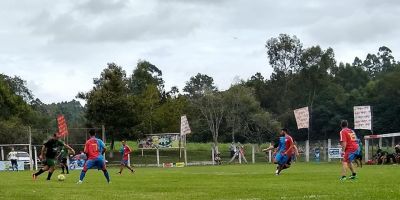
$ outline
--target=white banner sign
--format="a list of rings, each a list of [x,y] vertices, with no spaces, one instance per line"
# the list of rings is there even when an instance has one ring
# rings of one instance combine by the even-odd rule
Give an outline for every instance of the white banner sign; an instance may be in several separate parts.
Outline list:
[[[340,158],[338,159],[342,158],[342,149],[340,148],[329,148],[328,151],[328,157],[333,159]]]
[[[181,135],[186,135],[191,133],[191,131],[186,115],[182,116],[181,117]]]
[[[354,106],[354,129],[358,129],[371,130],[372,128],[372,120],[371,107],[369,106]]]
[[[11,171],[12,170],[11,161],[0,161],[0,171],[7,170]],[[18,169],[19,171],[23,171],[24,169],[24,162],[22,161],[18,161],[17,164],[18,165]]]
[[[294,110],[294,114],[296,119],[296,124],[297,122],[298,129],[307,128],[309,128],[309,111],[308,107],[305,107],[301,108]]]

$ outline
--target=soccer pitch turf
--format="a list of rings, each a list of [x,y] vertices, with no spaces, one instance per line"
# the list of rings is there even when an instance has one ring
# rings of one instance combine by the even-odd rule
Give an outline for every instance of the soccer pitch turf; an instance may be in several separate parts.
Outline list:
[[[275,166],[271,164],[207,166],[176,168],[138,168],[135,174],[131,174],[126,169],[122,175],[117,175],[118,168],[110,168],[111,183],[107,184],[101,171],[89,170],[82,185],[76,185],[80,171],[72,171],[63,182],[57,181],[58,169],[54,174],[51,181],[46,181],[47,173],[42,174],[35,182],[31,178],[31,172],[0,172],[0,199],[37,199],[41,200],[52,199],[76,199],[80,200],[89,199],[100,199],[104,200],[121,199],[245,199],[339,199],[400,199],[399,179],[400,175],[399,166],[392,165],[382,166],[366,166],[358,169],[358,180],[339,181],[340,163],[331,164],[323,163],[319,164],[311,163],[295,163],[291,168],[285,171],[279,176],[274,176]]]

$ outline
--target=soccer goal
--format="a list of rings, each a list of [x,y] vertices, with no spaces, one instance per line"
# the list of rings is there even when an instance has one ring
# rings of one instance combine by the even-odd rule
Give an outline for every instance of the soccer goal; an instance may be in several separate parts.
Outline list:
[[[390,134],[372,135],[368,135],[364,136],[365,144],[365,162],[368,162],[379,148],[388,151],[388,152],[393,151],[396,144],[396,140],[399,143],[400,139],[396,139],[396,137],[400,136],[400,133],[388,133]]]

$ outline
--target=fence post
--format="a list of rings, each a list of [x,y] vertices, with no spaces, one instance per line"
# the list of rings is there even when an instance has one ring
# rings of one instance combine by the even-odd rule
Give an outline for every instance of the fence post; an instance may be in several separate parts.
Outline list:
[[[105,144],[106,142],[106,138],[105,127],[106,126],[102,125],[102,139]]]
[[[131,165],[130,162],[131,164],[130,155],[131,154],[128,154],[128,164],[129,168]]]
[[[28,126],[29,138],[29,151],[30,165],[30,169],[32,172],[33,168],[32,155],[32,133],[31,128],[32,127]]]
[[[1,157],[3,161],[4,159],[4,149],[2,145],[1,147]]]
[[[306,153],[305,151],[306,155],[306,162],[309,162],[309,151],[310,149],[309,144],[309,140],[306,140]]]
[[[327,148],[328,154],[328,162],[331,162],[331,159],[329,154],[329,150],[331,147],[331,139],[328,139],[328,150]]]
[[[369,140],[365,139],[365,149],[364,147],[365,151],[365,162],[368,162],[369,158]]]
[[[382,149],[382,138],[379,138],[379,148]]]
[[[252,148],[252,162],[254,165],[255,161],[255,146],[253,143]]]
[[[35,170],[38,170],[37,161],[37,147],[36,146],[32,147],[34,148],[34,156]],[[66,166],[69,167],[69,165]],[[67,161],[69,160],[68,158]]]
[[[241,157],[242,153],[240,152],[240,148],[238,153],[239,155],[238,156],[239,160],[239,164],[241,164],[241,160],[242,158]]]
[[[187,151],[185,146],[184,150],[184,154],[185,166],[187,166]]]
[[[273,151],[269,150],[269,163],[272,163],[272,152]],[[270,147],[272,144],[273,143],[270,143]]]
[[[157,147],[156,152],[157,157],[156,155],[157,159],[157,167],[160,167],[159,152],[159,150]]]
[[[392,148],[396,147],[395,146],[395,137],[392,137]]]
[[[212,147],[211,146],[212,150],[211,148],[212,159],[212,163],[214,166],[215,162],[215,157],[213,156],[215,156],[214,152],[214,148]]]

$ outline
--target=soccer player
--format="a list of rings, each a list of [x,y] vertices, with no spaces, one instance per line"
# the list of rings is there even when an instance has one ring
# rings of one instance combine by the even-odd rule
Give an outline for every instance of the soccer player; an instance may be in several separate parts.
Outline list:
[[[351,179],[355,179],[356,177],[356,173],[351,162],[355,160],[356,155],[360,153],[356,135],[354,131],[348,128],[348,124],[347,120],[342,120],[341,122],[341,126],[342,130],[340,132],[340,143],[342,148],[342,152],[344,152],[342,163],[342,175],[340,179],[341,180],[346,180],[346,172],[348,167],[352,173],[352,175],[348,178]]]
[[[59,136],[55,133],[48,141],[43,144],[39,158],[42,162],[43,166],[39,171],[32,175],[33,179],[36,180],[38,176],[46,171],[48,171],[47,181],[48,180],[50,180],[55,168],[57,152],[59,147],[64,147],[66,148],[74,154],[75,154],[75,152],[71,147],[59,140]]]
[[[105,177],[108,183],[110,182],[110,178],[108,173],[103,155],[106,151],[105,145],[102,140],[96,138],[95,135],[96,135],[95,130],[92,129],[89,131],[90,137],[85,143],[84,152],[87,156],[88,160],[85,162],[83,170],[81,171],[80,178],[77,184],[82,184],[83,180],[88,169],[95,167],[102,170]]]
[[[68,155],[68,150],[64,147],[63,146],[60,152],[59,158],[60,162],[60,165],[62,169],[62,174],[66,173],[65,172],[65,170],[64,170],[65,168],[68,175],[69,173],[69,171],[67,163]]]
[[[277,147],[277,152],[275,158],[276,163],[277,161],[278,167],[277,165],[276,175],[280,175],[281,171],[290,167],[291,163],[291,157],[293,153],[294,147],[293,139],[292,138],[288,133],[288,129],[284,128],[285,129],[281,129],[280,135],[278,149]]]
[[[131,168],[128,164],[128,157],[131,152],[132,152],[131,148],[127,145],[126,144],[126,140],[122,140],[121,142],[122,144],[122,148],[121,146],[120,153],[122,154],[122,158],[120,168],[120,172],[119,170],[118,174],[122,174],[123,169],[124,167],[128,168],[131,172],[132,173],[134,173],[134,169]]]

